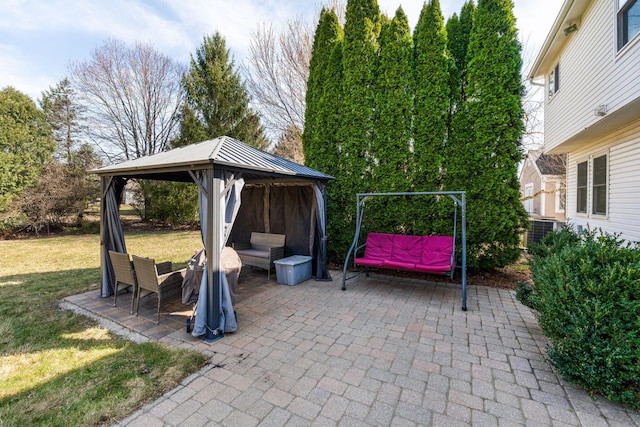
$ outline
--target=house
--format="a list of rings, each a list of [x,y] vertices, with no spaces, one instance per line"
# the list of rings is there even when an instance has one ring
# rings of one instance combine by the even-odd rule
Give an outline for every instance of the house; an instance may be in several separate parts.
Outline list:
[[[565,155],[555,155],[545,154],[540,150],[530,150],[525,159],[520,174],[521,196],[524,207],[532,219],[542,219],[565,222]]]
[[[566,154],[566,220],[575,228],[599,228],[608,233],[620,233],[622,238],[640,242],[640,0],[565,0],[528,76],[533,83],[545,85],[544,154]]]

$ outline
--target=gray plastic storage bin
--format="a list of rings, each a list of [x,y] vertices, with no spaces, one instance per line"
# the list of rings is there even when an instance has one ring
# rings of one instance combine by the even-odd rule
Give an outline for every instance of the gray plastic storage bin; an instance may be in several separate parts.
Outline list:
[[[312,277],[312,261],[313,257],[309,256],[295,255],[274,261],[276,270],[277,282],[280,284],[285,284],[290,286],[295,285]]]

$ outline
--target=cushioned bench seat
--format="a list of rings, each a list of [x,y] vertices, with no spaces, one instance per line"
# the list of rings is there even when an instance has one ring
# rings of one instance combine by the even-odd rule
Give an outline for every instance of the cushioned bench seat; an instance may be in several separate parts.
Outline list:
[[[273,261],[284,258],[286,236],[281,234],[252,232],[250,242],[234,243],[233,246],[242,261],[242,264],[265,269],[268,271],[268,280],[270,280],[270,272],[274,265]]]
[[[418,236],[377,233],[368,233],[363,257],[355,258],[355,264],[367,267],[374,267],[415,271],[438,274],[452,273],[455,267],[454,256],[454,243],[453,236]]]

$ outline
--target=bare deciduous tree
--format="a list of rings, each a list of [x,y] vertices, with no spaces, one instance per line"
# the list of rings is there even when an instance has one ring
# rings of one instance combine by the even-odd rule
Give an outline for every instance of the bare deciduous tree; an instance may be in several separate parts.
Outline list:
[[[313,32],[310,25],[304,22],[300,16],[288,21],[286,29],[278,35],[271,24],[263,24],[253,33],[249,48],[249,58],[252,66],[250,71],[245,67],[247,78],[247,87],[250,92],[258,110],[262,112],[263,122],[269,133],[277,135],[283,134],[291,127],[303,128],[304,122],[306,86],[313,39]]]
[[[71,78],[80,100],[86,109],[86,127],[89,137],[110,160],[132,159],[162,151],[167,147],[178,129],[178,116],[182,102],[181,79],[185,68],[146,44],[138,43],[129,47],[119,40],[109,39],[92,52],[89,60],[69,65]]]
[[[301,131],[297,128],[291,128],[282,134],[273,150],[273,154],[285,158],[302,165],[304,164],[304,154],[301,143]]]
[[[524,130],[522,140],[522,145],[525,150],[534,150],[540,148],[543,143],[543,113],[544,95],[543,84],[535,83],[523,78],[523,85],[525,89],[524,95],[522,99],[523,111]],[[532,55],[531,44],[528,39],[522,42],[523,50],[522,55],[524,64],[523,68],[527,73],[533,61]]]
[[[290,129],[299,129],[299,136],[304,128],[306,85],[309,73],[309,65],[312,51],[315,28],[317,21],[308,22],[298,16],[289,20],[282,31],[276,31],[271,24],[261,24],[251,37],[249,51],[249,65],[244,65],[243,70],[246,77],[246,86],[269,134],[279,140],[283,137],[288,140],[291,136]],[[341,19],[344,19],[346,4],[345,0],[330,0],[326,2],[326,8],[333,8]],[[301,144],[300,136],[296,143]]]

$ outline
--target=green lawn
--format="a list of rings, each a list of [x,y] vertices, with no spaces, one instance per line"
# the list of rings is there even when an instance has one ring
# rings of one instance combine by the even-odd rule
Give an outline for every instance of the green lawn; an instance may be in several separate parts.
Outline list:
[[[89,290],[99,290],[99,235],[81,235],[22,240],[0,241],[0,426],[24,426],[29,425],[70,426],[110,424],[125,417],[143,404],[158,397],[178,384],[180,380],[204,365],[206,359],[199,353],[175,349],[156,343],[135,344],[113,335],[85,317],[59,309],[58,302],[65,296]],[[126,233],[127,250],[131,253],[155,258],[157,262],[169,260],[184,265],[194,251],[202,246],[199,231],[149,232]]]

